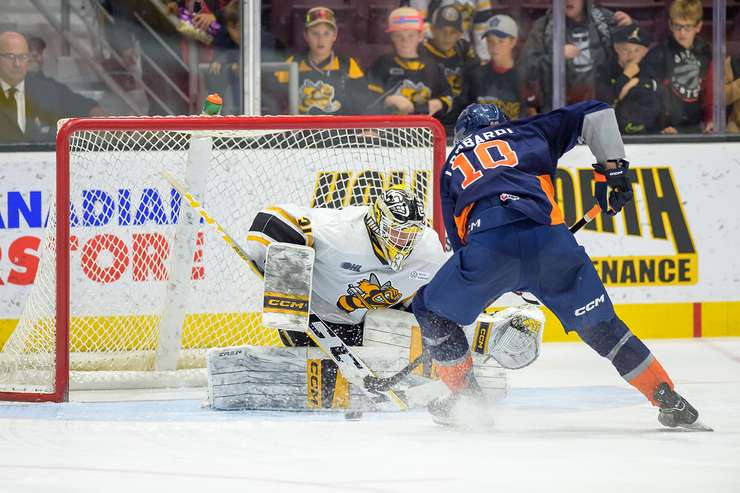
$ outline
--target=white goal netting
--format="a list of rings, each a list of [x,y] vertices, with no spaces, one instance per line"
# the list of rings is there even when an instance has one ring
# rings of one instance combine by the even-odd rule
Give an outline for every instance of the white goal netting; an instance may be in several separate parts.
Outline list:
[[[123,130],[75,130],[70,133],[65,151],[69,157],[69,208],[69,242],[65,252],[69,265],[69,282],[57,279],[57,229],[56,200],[51,204],[39,270],[19,322],[0,353],[0,392],[50,393],[55,391],[56,350],[61,327],[57,301],[68,299],[68,345],[72,386],[142,386],[142,374],[154,385],[181,385],[191,369],[203,368],[206,348],[246,344],[280,345],[276,331],[260,326],[261,279],[205,226],[160,173],[165,170],[182,182],[237,241],[243,241],[256,211],[271,205],[284,204],[334,208],[368,203],[388,184],[406,183],[424,200],[430,219],[433,215],[433,180],[436,140],[431,128],[416,124],[394,128],[355,128],[325,129],[306,117],[303,129],[264,129],[270,118],[233,118],[233,130],[208,130],[207,118],[148,118],[127,120],[140,123]],[[192,121],[194,130],[170,130],[166,125],[173,122]],[[195,371],[196,382],[204,383],[202,372]],[[249,129],[257,121],[261,130]]]

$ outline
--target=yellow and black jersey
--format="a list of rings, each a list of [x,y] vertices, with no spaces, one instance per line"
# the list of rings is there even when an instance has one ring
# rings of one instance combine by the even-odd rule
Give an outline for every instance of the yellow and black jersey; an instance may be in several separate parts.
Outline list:
[[[395,307],[409,302],[416,291],[430,280],[447,258],[436,232],[430,228],[425,228],[422,236],[398,272],[393,270],[379,254],[370,239],[364,220],[367,206],[353,206],[342,209],[317,209],[286,204],[265,209],[257,214],[247,234],[246,251],[256,268],[263,269],[269,243],[277,241],[309,246],[315,249],[315,256],[312,283],[311,310],[327,322],[339,324],[360,324],[368,310]]]
[[[452,92],[442,68],[433,60],[425,57],[421,58],[407,59],[394,55],[386,55],[378,58],[369,71],[368,77],[369,81],[368,88],[377,98],[372,107],[377,111],[382,111],[384,98],[391,95],[400,95],[410,100],[414,105],[414,113],[423,114],[428,114],[428,102],[432,99],[438,99],[443,103],[443,108],[439,113],[443,115],[448,113],[452,107]]]
[[[327,114],[357,114],[364,113],[369,96],[365,75],[359,64],[354,58],[333,55],[320,64],[314,64],[306,54],[296,56],[291,56],[285,61],[298,63],[299,79],[299,113],[304,114],[316,115]],[[276,71],[275,75],[279,84],[288,84],[288,71]]]
[[[461,93],[463,84],[464,70],[466,66],[476,63],[477,59],[474,51],[470,44],[466,40],[461,40],[452,48],[446,51],[442,51],[435,46],[432,40],[425,40],[420,48],[420,55],[435,60],[442,68],[452,92],[453,97],[457,97]]]

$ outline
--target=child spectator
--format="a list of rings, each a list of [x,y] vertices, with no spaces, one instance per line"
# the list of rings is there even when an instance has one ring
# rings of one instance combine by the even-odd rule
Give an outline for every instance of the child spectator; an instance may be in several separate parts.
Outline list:
[[[419,46],[423,39],[424,22],[422,16],[417,10],[407,7],[403,7],[390,12],[388,30],[394,50],[393,54],[380,56],[369,70],[370,81],[368,88],[378,96],[370,108],[377,112],[384,110],[402,114],[427,114],[442,117],[450,111],[452,104],[452,93],[442,68],[432,60],[419,57]]]
[[[621,28],[614,33],[614,50],[617,57],[599,72],[597,79],[597,98],[614,106],[620,130],[624,134],[635,134],[654,133],[660,131],[660,118],[661,110],[659,85],[655,80],[647,76],[640,69],[640,63],[647,53],[651,40],[648,32],[635,25],[630,25]]]
[[[651,49],[643,61],[641,66],[648,76],[653,78],[663,86],[663,112],[662,133],[668,134],[706,132],[712,131],[712,111],[711,50],[709,44],[696,36],[701,31],[703,10],[701,0],[675,0],[670,6],[669,11],[671,36]]]
[[[308,46],[308,52],[302,55],[288,57],[287,62],[297,61],[299,68],[299,113],[304,114],[356,114],[364,112],[364,107],[369,96],[364,73],[355,59],[336,55],[333,50],[337,37],[337,26],[334,12],[327,7],[316,7],[307,11],[304,32],[304,38]],[[279,84],[288,84],[288,71],[280,71],[275,74]]]
[[[595,93],[595,74],[610,59],[612,47],[611,28],[616,25],[623,26],[632,23],[630,16],[622,11],[613,12],[607,9],[592,6],[591,0],[567,0],[565,8],[566,26],[564,53],[566,76],[566,105],[593,98]],[[539,102],[541,113],[552,110],[552,53],[553,31],[552,11],[548,11],[546,15],[536,20],[528,36],[523,60],[527,66],[527,78],[539,84]]]
[[[740,55],[736,55],[731,57],[727,57],[725,61],[725,102],[730,108],[728,113],[727,132],[736,133],[740,133]]]
[[[490,62],[482,62],[469,67],[464,76],[465,84],[463,92],[456,107],[456,113],[471,103],[488,104],[496,104],[511,120],[534,114],[534,108],[529,108],[525,94],[524,79],[520,67],[515,66],[514,50],[518,40],[518,25],[514,19],[506,15],[497,15],[489,19],[484,35],[491,58]]]
[[[438,9],[448,6],[453,6],[462,14],[463,22],[462,30],[464,39],[472,45],[475,55],[482,60],[488,60],[489,58],[485,43],[482,39],[482,34],[485,29],[486,21],[493,15],[492,4],[491,0],[408,0],[408,5],[413,8],[417,9],[426,20],[430,21]],[[402,1],[400,5],[405,5],[407,2]],[[427,32],[427,37],[432,33]]]
[[[466,66],[476,63],[475,53],[469,42],[463,39],[463,18],[459,9],[454,4],[436,9],[431,20],[431,38],[424,40],[419,50],[421,56],[436,61],[442,68],[452,92],[453,99],[460,96],[463,84],[463,73]],[[441,119],[442,123],[448,126],[454,126],[457,116],[454,112],[450,112]]]

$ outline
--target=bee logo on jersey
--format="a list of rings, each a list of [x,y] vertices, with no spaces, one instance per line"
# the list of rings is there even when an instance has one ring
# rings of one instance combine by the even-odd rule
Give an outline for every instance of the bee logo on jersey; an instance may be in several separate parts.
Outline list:
[[[339,308],[349,313],[359,309],[374,309],[391,306],[400,301],[401,297],[401,293],[389,281],[381,285],[377,277],[373,272],[368,279],[362,279],[356,284],[348,284],[347,295],[341,295],[336,304]]]
[[[431,89],[422,82],[415,83],[407,79],[406,79],[396,93],[411,101],[414,104],[422,104],[428,102],[431,96]]]
[[[341,102],[334,100],[335,88],[323,81],[314,82],[306,78],[301,87],[301,102],[298,109],[302,113],[308,113],[313,107],[325,113],[333,113],[337,111],[341,108]]]

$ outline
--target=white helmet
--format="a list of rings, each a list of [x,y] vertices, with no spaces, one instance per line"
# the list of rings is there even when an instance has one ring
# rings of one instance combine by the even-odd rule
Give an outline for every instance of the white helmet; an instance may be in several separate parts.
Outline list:
[[[406,188],[402,185],[394,185],[387,189],[380,195],[376,199],[369,209],[365,217],[365,221],[373,247],[377,255],[385,260],[395,272],[400,270],[403,262],[411,253],[416,243],[423,233],[425,222],[425,215],[423,204]]]

